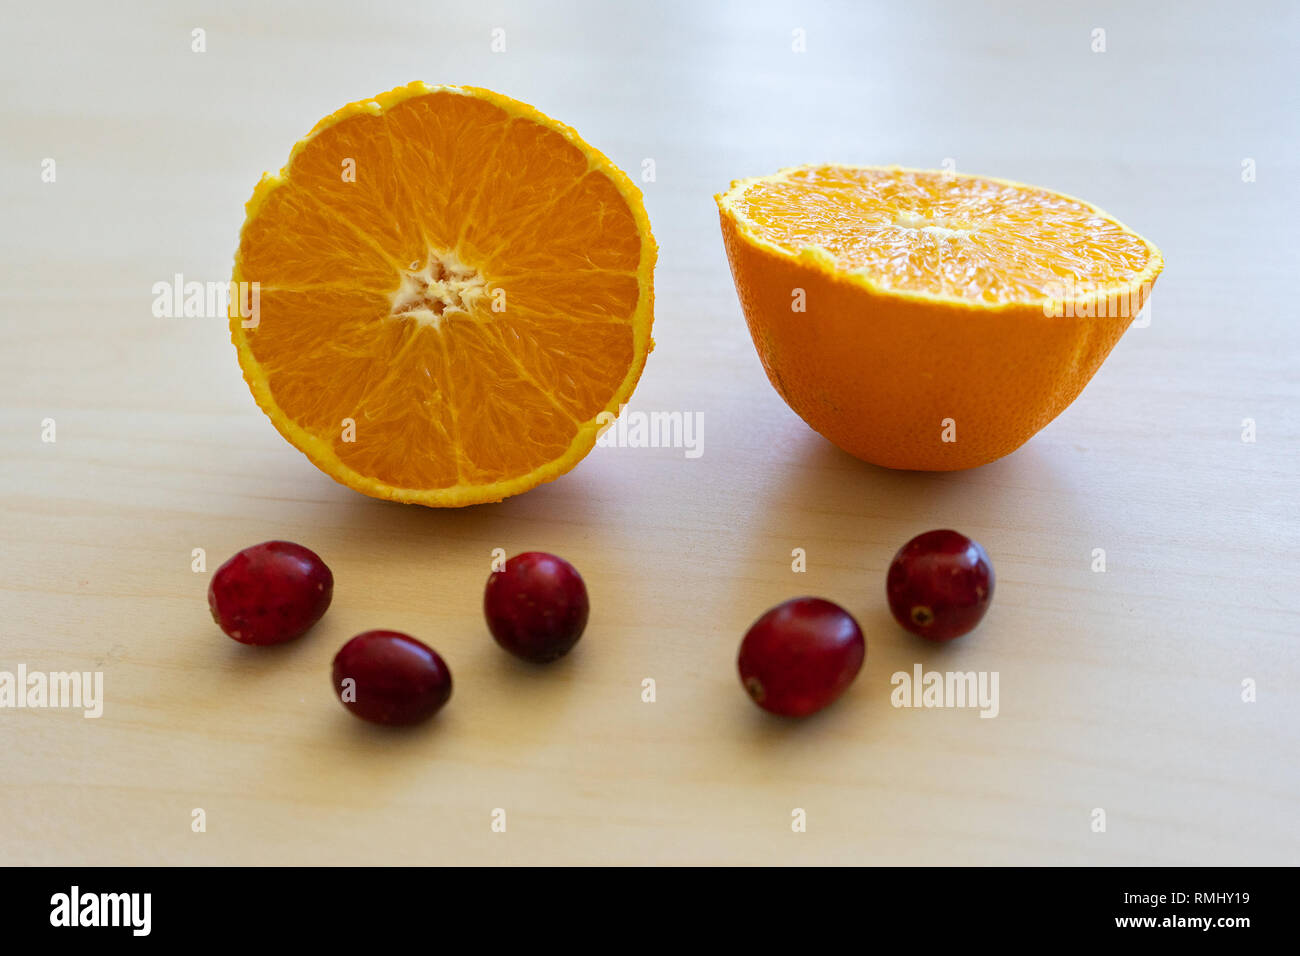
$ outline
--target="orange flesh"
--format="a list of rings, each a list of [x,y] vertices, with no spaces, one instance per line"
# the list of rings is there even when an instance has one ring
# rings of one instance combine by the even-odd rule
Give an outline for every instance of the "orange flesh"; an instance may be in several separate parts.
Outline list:
[[[993,304],[1034,301],[1127,286],[1149,267],[1153,250],[1144,240],[1087,203],[1040,188],[942,172],[826,166],[800,168],[739,185],[726,196],[749,235],[796,255],[805,247],[819,247],[831,255],[840,270],[862,273],[886,291],[920,293]]]
[[[245,281],[260,283],[260,322],[246,337],[278,407],[308,433],[329,443],[340,461],[360,474],[397,488],[432,489],[485,484],[524,475],[562,456],[583,424],[605,409],[634,364],[634,328],[642,238],[636,220],[613,182],[560,133],[473,96],[439,91],[405,100],[380,113],[357,113],[324,128],[305,142],[242,235],[237,271]],[[355,182],[341,176],[347,158],[355,161]],[[345,419],[356,421],[353,442],[340,426]]]

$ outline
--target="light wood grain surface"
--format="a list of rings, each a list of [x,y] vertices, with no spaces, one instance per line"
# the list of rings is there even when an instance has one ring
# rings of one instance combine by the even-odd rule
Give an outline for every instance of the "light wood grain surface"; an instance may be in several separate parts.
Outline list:
[[[102,4],[8,4],[0,43],[3,521],[0,670],[103,671],[105,704],[97,721],[66,710],[0,709],[0,863],[1294,863],[1300,860],[1297,412],[1297,9],[1294,4],[836,4]],[[689,461],[680,449],[597,448],[571,475],[501,504],[444,512],[372,501],[331,482],[279,437],[246,392],[222,319],[154,318],[152,284],[172,278],[226,281],[247,195],[321,115],[415,78],[498,88],[570,124],[635,176],[653,158],[657,178],[642,185],[658,241],[656,342],[632,408],[703,413],[704,454]],[[770,389],[748,338],[722,249],[712,195],[732,179],[817,160],[938,167],[948,158],[959,168],[1052,187],[1094,201],[1160,245],[1167,261],[1146,328],[1132,328],[1077,402],[1022,450],[981,470],[949,474],[893,473],[854,460],[812,433]],[[870,646],[865,670],[844,700],[801,725],[772,720],[745,700],[733,662],[743,630],[769,605],[806,592],[842,603],[860,618]],[[214,628],[190,553],[205,548],[209,572],[235,549],[278,536],[316,548],[336,574],[335,605],[309,637],[275,650],[239,647]],[[479,606],[493,548],[554,550],[579,566],[593,596],[590,626],[576,653],[543,673],[514,663],[488,639]],[[882,575],[895,549],[915,532],[949,525],[981,539],[997,565],[997,599],[977,633],[946,648],[918,643],[891,623]],[[353,720],[330,694],[329,661],[346,638],[370,627],[400,628],[436,646],[455,670],[455,698],[432,724],[397,734]],[[924,668],[999,672],[1000,714],[891,707],[891,674]],[[791,571],[792,549],[806,549],[807,572]],[[193,29],[206,30],[206,53],[191,52]],[[794,809],[807,811],[807,832],[791,832]]]

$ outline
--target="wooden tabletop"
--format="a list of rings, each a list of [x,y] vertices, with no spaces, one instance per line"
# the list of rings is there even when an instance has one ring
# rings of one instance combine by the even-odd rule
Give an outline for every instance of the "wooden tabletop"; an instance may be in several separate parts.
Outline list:
[[[623,4],[267,4],[30,4],[9,9],[0,46],[3,520],[0,672],[102,672],[103,716],[65,709],[0,708],[0,863],[905,863],[1296,863],[1300,858],[1300,655],[1297,251],[1297,7],[1279,2],[1245,14],[1226,4]],[[570,124],[641,182],[660,247],[654,351],[631,409],[703,415],[703,451],[599,447],[567,477],[498,505],[440,511],[373,501],[334,483],[279,437],[243,385],[222,318],[155,316],[155,282],[228,280],[245,199],[321,115],[415,78],[496,88]],[[746,331],[722,248],[713,195],[734,179],[814,160],[944,167],[1035,183],[1090,199],[1159,244],[1167,262],[1144,327],[1131,328],[1079,400],[1018,453],[975,471],[934,475],[886,471],[848,457],[807,428],[769,387]],[[745,628],[770,605],[804,593],[836,600],[858,616],[870,647],[864,671],[841,702],[802,724],[773,720],[747,701],[734,670]],[[240,647],[213,626],[204,597],[211,571],[238,548],[277,537],[317,549],[336,575],[334,607],[307,638],[276,649]],[[490,641],[481,614],[481,590],[495,549],[554,551],[578,565],[592,594],[591,623],[576,652],[542,672],[512,661]],[[993,607],[976,633],[945,647],[921,643],[893,624],[883,600],[883,571],[904,540],[933,527],[957,527],[985,544],[999,575]],[[437,647],[455,671],[455,697],[433,723],[398,733],[354,720],[330,693],[329,662],[347,637],[376,626],[404,630]],[[998,674],[999,712],[892,706],[892,674],[930,671]]]

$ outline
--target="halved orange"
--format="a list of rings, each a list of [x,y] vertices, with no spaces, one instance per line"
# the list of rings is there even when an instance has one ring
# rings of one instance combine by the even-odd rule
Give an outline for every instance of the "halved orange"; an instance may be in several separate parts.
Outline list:
[[[1093,205],[1057,192],[993,178],[897,168],[820,165],[787,169],[770,176],[737,181],[717,199],[726,250],[752,338],[770,381],[789,406],[811,426],[847,452],[876,464],[899,469],[952,470],[984,465],[1017,449],[1073,402],[1141,308],[1164,264],[1159,249]]]
[[[257,284],[256,315],[252,296],[232,302],[230,326],[241,367],[255,399],[283,435],[328,475],[366,495],[434,506],[458,506],[500,500],[562,475],[592,450],[606,413],[616,414],[632,393],[650,350],[656,247],[638,188],[609,159],[570,129],[522,103],[486,89],[416,83],[342,108],[322,121],[295,147],[279,175],[265,174],[247,205],[233,281]]]

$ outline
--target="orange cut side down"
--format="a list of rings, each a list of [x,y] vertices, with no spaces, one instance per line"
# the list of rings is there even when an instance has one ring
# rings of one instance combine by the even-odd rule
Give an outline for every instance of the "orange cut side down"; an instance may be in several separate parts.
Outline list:
[[[232,298],[229,328],[252,396],[282,434],[331,478],[370,496],[433,506],[458,506],[502,500],[566,473],[593,448],[599,431],[630,397],[652,348],[653,272],[657,250],[639,191],[627,176],[568,127],[511,98],[479,88],[412,84],[342,108],[322,121],[295,146],[279,174],[265,174],[248,203],[232,278],[248,292]]]
[[[788,405],[812,427],[847,452],[875,464],[898,469],[953,471],[987,464],[1019,448],[1073,402],[1145,303],[1164,261],[1155,246],[1088,202],[1036,187],[993,178],[897,168],[820,165],[787,169],[770,176],[737,181],[717,198],[724,242],[748,327],[769,380]]]

